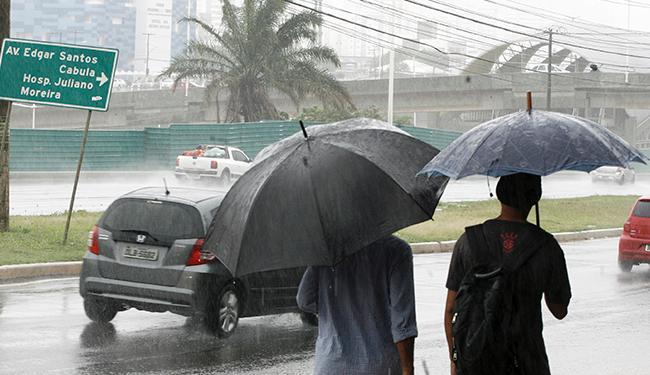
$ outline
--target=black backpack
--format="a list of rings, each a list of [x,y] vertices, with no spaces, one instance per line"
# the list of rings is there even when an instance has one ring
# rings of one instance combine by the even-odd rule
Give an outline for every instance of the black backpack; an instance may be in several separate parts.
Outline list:
[[[534,254],[541,244],[536,244],[531,246],[517,247],[519,254],[514,258],[504,258],[503,263],[499,264],[491,257],[483,229],[483,225],[475,225],[465,230],[473,258],[477,264],[462,279],[456,298],[452,323],[453,343],[453,359],[456,364],[458,375],[500,375],[521,374],[518,361],[516,340],[519,329],[517,314],[517,303],[512,280],[514,273]]]

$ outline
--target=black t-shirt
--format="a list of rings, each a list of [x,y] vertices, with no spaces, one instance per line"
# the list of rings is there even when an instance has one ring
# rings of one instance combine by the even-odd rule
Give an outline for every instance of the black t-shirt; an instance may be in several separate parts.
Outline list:
[[[516,294],[519,307],[518,319],[521,330],[516,339],[519,361],[526,375],[545,375],[550,374],[542,333],[543,328],[541,308],[542,295],[546,295],[550,303],[568,304],[571,297],[571,292],[564,254],[556,240],[547,232],[530,223],[495,220],[488,220],[483,225],[487,245],[482,248],[490,253],[489,258],[497,266],[509,258],[518,256],[524,246],[535,246],[543,244],[516,272],[514,276]],[[446,286],[450,290],[457,291],[465,274],[478,264],[471,251],[466,234],[463,234],[456,243],[450,264]]]

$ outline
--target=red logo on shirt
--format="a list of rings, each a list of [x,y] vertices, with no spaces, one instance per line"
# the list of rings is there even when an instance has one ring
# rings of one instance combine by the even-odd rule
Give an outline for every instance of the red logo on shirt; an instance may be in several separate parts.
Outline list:
[[[513,232],[509,232],[505,233],[502,233],[501,236],[502,242],[503,252],[508,253],[512,251],[515,246],[516,241],[517,237],[517,234]]]

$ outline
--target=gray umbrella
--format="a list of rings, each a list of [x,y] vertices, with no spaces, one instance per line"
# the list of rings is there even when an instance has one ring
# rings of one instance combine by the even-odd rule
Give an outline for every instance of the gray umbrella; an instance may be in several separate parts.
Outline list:
[[[591,171],[601,166],[617,166],[628,167],[630,162],[646,163],[647,157],[620,137],[602,126],[587,119],[560,113],[530,109],[530,92],[529,95],[529,110],[505,115],[477,126],[460,136],[427,164],[417,175],[436,176],[448,176],[455,179],[477,174],[498,177],[518,173],[526,173],[544,176],[563,170]],[[537,223],[539,227],[539,207],[535,205]]]
[[[563,170],[591,171],[601,166],[615,166],[628,167],[630,162],[646,163],[647,157],[620,137],[601,125],[580,117],[554,112],[533,110],[530,112],[522,111],[506,115],[482,124],[465,133],[454,141],[424,167],[420,173],[431,176],[444,175],[457,179],[476,174],[497,177],[521,172],[544,176]]]
[[[431,218],[448,180],[444,177],[432,178],[414,176],[439,150],[384,122],[368,119],[354,119],[332,124],[308,127],[308,138],[300,132],[262,150],[249,170],[233,186],[224,199],[215,217],[203,248],[215,253],[220,261],[236,276],[254,272],[312,265],[334,265],[344,257],[385,236],[405,227]]]

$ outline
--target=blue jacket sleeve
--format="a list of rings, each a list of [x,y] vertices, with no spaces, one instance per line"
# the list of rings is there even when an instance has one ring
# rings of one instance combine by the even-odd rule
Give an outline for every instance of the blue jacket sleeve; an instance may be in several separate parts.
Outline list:
[[[318,274],[314,267],[308,267],[303,276],[299,286],[296,298],[298,307],[303,311],[315,314],[318,314],[318,297],[319,291],[318,278]]]

